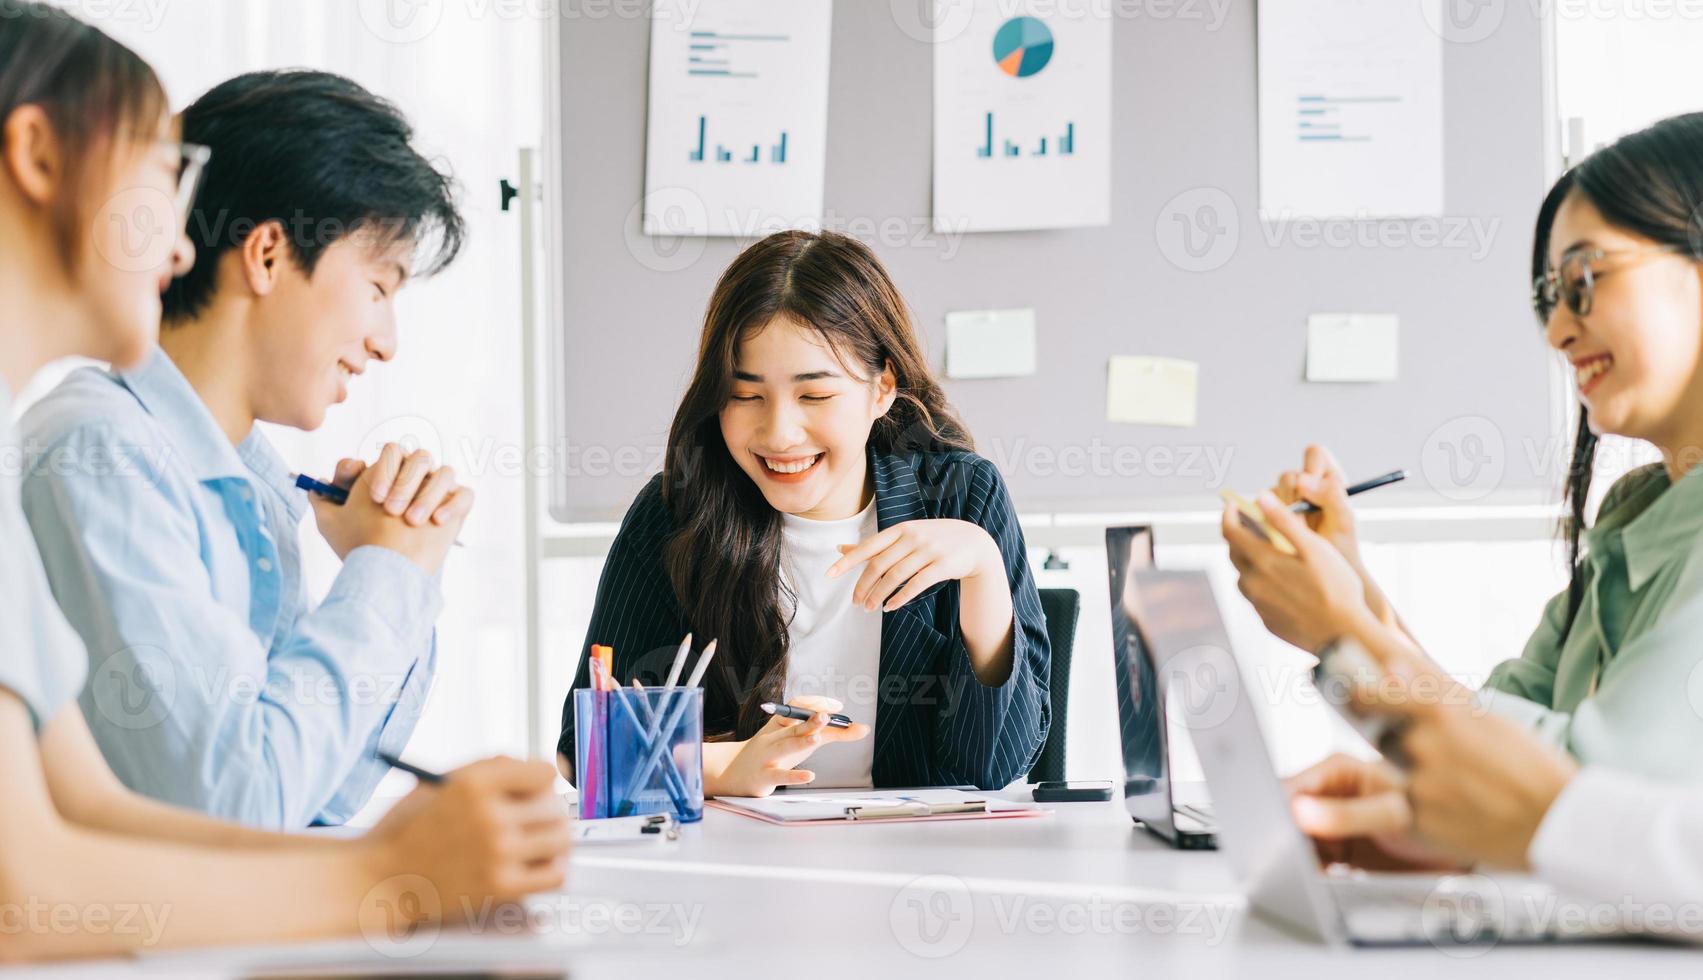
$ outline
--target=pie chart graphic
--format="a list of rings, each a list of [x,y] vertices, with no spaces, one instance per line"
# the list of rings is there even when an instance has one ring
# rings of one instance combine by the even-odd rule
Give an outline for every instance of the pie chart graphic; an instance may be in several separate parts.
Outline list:
[[[1000,27],[993,40],[993,56],[1000,69],[1014,78],[1023,78],[1035,75],[1049,63],[1054,49],[1054,39],[1051,31],[1041,20],[1028,16],[1018,16],[1009,20]]]

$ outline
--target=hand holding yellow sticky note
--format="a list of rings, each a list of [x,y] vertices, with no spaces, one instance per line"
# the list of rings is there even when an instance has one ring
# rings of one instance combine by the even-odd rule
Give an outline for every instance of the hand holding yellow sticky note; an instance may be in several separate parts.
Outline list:
[[[1261,532],[1273,545],[1278,551],[1290,555],[1299,554],[1291,541],[1270,525],[1264,514],[1256,505],[1233,490],[1225,488],[1220,494],[1223,499],[1236,507],[1243,519],[1245,525]]]

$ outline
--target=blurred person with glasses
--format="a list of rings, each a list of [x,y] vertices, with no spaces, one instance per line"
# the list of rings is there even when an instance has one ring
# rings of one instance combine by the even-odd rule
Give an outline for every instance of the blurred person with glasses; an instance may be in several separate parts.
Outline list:
[[[408,796],[369,833],[356,839],[309,838],[256,831],[155,802],[124,788],[104,760],[75,701],[90,673],[89,652],[56,603],[20,506],[18,463],[33,457],[11,424],[11,396],[52,359],[75,356],[105,360],[123,369],[145,361],[156,347],[164,288],[196,260],[181,220],[209,151],[179,140],[158,76],[134,53],[58,8],[22,0],[0,0],[0,294],[7,298],[0,332],[0,746],[0,883],[0,963],[201,944],[294,940],[359,932],[366,913],[391,911],[392,930],[562,886],[568,825],[552,789],[552,766],[497,758],[474,764]],[[125,702],[169,728],[172,692],[136,675]]]
[[[1540,209],[1533,254],[1533,303],[1544,341],[1573,367],[1581,415],[1564,492],[1568,511],[1562,527],[1571,573],[1570,587],[1550,601],[1521,656],[1499,664],[1475,699],[1582,762],[1667,780],[1703,778],[1703,586],[1703,316],[1703,113],[1669,118],[1599,151],[1560,178]],[[1260,504],[1269,517],[1328,542],[1353,575],[1334,575],[1299,556],[1283,555],[1226,516],[1223,530],[1244,591],[1275,635],[1313,652],[1323,650],[1365,615],[1413,640],[1362,562],[1341,469],[1326,450],[1309,447],[1301,470],[1285,473]],[[1607,491],[1593,523],[1585,515],[1599,437],[1610,434],[1646,442],[1660,451],[1662,461],[1633,470]],[[1284,507],[1301,498],[1322,508],[1303,522]]]

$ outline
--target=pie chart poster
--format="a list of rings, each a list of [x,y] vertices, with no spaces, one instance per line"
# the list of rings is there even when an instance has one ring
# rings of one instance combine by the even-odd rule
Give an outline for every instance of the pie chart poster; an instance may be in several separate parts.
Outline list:
[[[1112,36],[1111,4],[1014,3],[1010,0],[973,0],[973,13],[963,30],[956,18],[935,38],[933,224],[939,233],[1085,227],[1110,223]]]

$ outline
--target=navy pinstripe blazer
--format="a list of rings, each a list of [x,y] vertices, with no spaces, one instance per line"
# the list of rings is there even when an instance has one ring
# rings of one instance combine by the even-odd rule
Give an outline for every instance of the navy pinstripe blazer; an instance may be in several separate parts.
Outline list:
[[[967,452],[886,454],[870,451],[879,528],[919,519],[953,518],[977,523],[996,541],[1004,559],[1014,607],[1014,654],[1012,675],[999,687],[984,686],[974,675],[959,629],[959,582],[942,582],[883,618],[872,776],[876,787],[972,784],[985,790],[1002,787],[1026,774],[1040,753],[1049,728],[1049,641],[1021,530],[1003,479],[992,462]],[[602,574],[585,648],[595,643],[614,647],[613,673],[619,680],[661,684],[681,639],[691,628],[666,574],[662,554],[674,527],[657,477],[639,494],[623,521]],[[731,731],[738,705],[712,688],[705,706],[706,732]],[[564,707],[559,750],[573,760],[574,722],[571,693]],[[582,656],[573,688],[590,687],[588,661]]]

